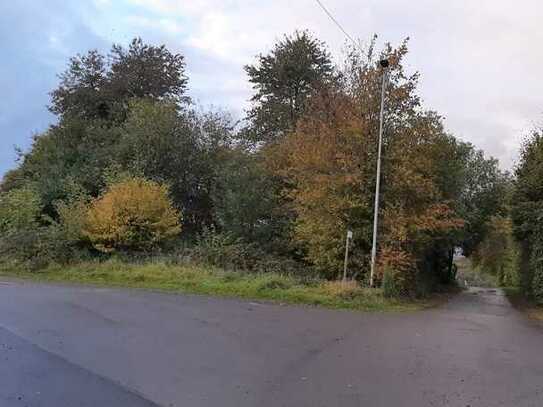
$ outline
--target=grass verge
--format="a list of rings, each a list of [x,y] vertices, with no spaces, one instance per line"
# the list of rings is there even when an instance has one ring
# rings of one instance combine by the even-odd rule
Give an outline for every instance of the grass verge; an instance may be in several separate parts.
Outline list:
[[[535,304],[524,296],[522,294],[518,288],[504,288],[503,290],[511,303],[514,307],[526,315],[531,319],[543,323],[543,306]]]
[[[201,294],[257,300],[268,300],[281,303],[318,305],[330,308],[375,311],[403,311],[416,310],[434,306],[446,300],[447,295],[443,294],[424,300],[405,300],[385,298],[380,289],[364,288],[355,283],[348,283],[317,281],[302,281],[293,277],[275,274],[252,274],[232,272],[209,267],[190,265],[173,265],[162,262],[152,262],[141,264],[128,263],[117,260],[110,260],[103,262],[89,262],[68,266],[51,266],[41,271],[32,272],[22,271],[6,266],[0,267],[0,276],[34,280],[35,281],[88,284],[92,285],[151,289],[169,292]]]

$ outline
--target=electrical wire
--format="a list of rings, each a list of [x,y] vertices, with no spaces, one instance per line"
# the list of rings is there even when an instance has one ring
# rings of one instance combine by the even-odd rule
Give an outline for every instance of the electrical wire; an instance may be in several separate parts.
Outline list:
[[[316,2],[325,13],[334,23],[341,31],[357,48],[363,52],[364,52],[357,41],[355,41],[351,35],[347,32],[339,22],[333,15],[324,5],[321,1],[322,0],[315,0]]]

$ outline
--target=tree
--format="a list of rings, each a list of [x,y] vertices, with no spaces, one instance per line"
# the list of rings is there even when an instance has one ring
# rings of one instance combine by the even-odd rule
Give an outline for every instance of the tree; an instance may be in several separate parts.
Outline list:
[[[487,231],[486,227],[493,216],[505,216],[507,212],[508,189],[510,184],[508,175],[500,170],[498,161],[493,158],[486,159],[482,150],[476,150],[472,145],[468,144],[463,146],[465,151],[463,177],[459,177],[464,183],[461,194],[457,202],[459,214],[466,220],[461,246],[466,257],[471,254],[485,238]]]
[[[254,242],[271,250],[284,248],[284,231],[286,223],[283,209],[280,205],[277,184],[263,163],[261,153],[254,154],[240,148],[229,151],[223,165],[218,170],[217,181],[213,190],[213,199],[216,221],[221,230],[229,233],[248,242]]]
[[[343,260],[344,238],[347,228],[354,231],[355,239],[351,259],[358,276],[367,271],[371,244],[377,136],[381,71],[373,54],[363,57],[353,52],[348,55],[341,82],[323,89],[312,98],[294,132],[270,149],[269,164],[284,181],[286,194],[296,214],[294,237],[307,251],[307,257],[325,276],[332,277],[337,276]],[[390,81],[387,93],[386,129],[380,237],[380,269],[391,267],[400,273],[404,281],[404,288],[410,290],[414,288],[418,264],[436,253],[436,241],[447,240],[450,232],[460,227],[462,223],[443,199],[436,172],[431,170],[438,166],[435,150],[444,136],[440,118],[433,113],[422,110],[416,93],[417,75],[406,76],[401,63],[408,50],[405,43],[396,49],[388,48],[384,51],[391,61]],[[441,271],[434,268],[433,273],[437,275]]]
[[[138,37],[132,41],[127,49],[115,44],[107,58],[96,50],[71,58],[67,70],[61,74],[59,86],[51,92],[50,110],[59,116],[59,122],[43,133],[35,136],[30,150],[19,157],[20,165],[2,180],[1,190],[8,191],[30,182],[35,185],[43,203],[45,213],[56,220],[57,216],[55,201],[64,200],[71,193],[70,188],[81,188],[90,196],[97,196],[104,187],[104,170],[118,164],[116,154],[119,149],[124,121],[130,116],[130,107],[138,104],[134,100],[145,99],[149,103],[167,100],[181,110],[180,104],[188,99],[184,96],[187,81],[183,56],[169,51],[165,46],[154,46],[146,44]]]
[[[227,117],[210,114],[201,115],[190,111],[180,111],[176,105],[170,101],[155,102],[145,99],[132,102],[130,106],[130,113],[122,129],[122,135],[119,141],[116,153],[116,161],[123,169],[135,174],[140,174],[153,181],[170,184],[170,191],[174,204],[184,213],[185,232],[190,233],[200,230],[202,226],[213,224],[213,205],[211,195],[218,167],[222,161],[222,154],[229,146],[231,135],[231,124]]]
[[[21,155],[19,167],[11,173],[11,186],[2,182],[3,187],[7,189],[16,188],[27,183],[33,183],[42,201],[44,213],[51,217],[56,218],[55,201],[65,199],[76,189],[83,188],[90,196],[97,196],[104,186],[103,171],[114,163],[114,146],[118,140],[119,132],[117,128],[105,126],[103,121],[90,121],[75,117],[65,117],[59,124],[51,126],[47,131],[34,137],[31,149],[26,153]]]
[[[517,260],[518,250],[512,234],[512,224],[511,219],[503,216],[496,215],[491,217],[486,227],[485,237],[477,247],[472,257],[474,265],[480,267],[483,271],[496,276],[499,283],[505,286],[513,286],[517,285]]]
[[[253,86],[255,93],[251,100],[252,106],[248,113],[249,128],[247,130],[247,137],[254,142],[270,142],[283,136],[294,129],[297,121],[303,113],[309,96],[323,85],[332,81],[334,77],[334,69],[328,52],[324,43],[314,38],[306,31],[301,32],[297,31],[292,35],[286,36],[275,45],[269,54],[259,56],[256,64],[244,66],[246,71]]]
[[[104,251],[119,250],[148,250],[157,248],[166,241],[178,235],[181,229],[180,222],[180,214],[174,208],[168,196],[168,187],[142,178],[133,177],[124,180],[110,186],[103,195],[92,202],[88,211],[83,231],[97,249]]]
[[[525,141],[521,149],[520,160],[515,172],[515,182],[511,210],[514,236],[519,243],[520,249],[519,271],[521,287],[526,295],[532,295],[543,304],[543,164],[543,132],[539,129],[534,131]]]
[[[146,44],[139,38],[134,38],[127,49],[114,43],[107,58],[96,50],[71,58],[67,70],[60,75],[60,85],[50,93],[51,97],[50,111],[62,117],[73,116],[89,120],[97,119],[121,121],[125,118],[128,101],[133,98],[150,98],[156,100],[168,98],[179,103],[186,101],[185,93],[187,84],[184,59],[183,55],[170,52],[164,45],[154,46]]]
[[[86,118],[107,118],[109,112],[108,99],[106,98],[107,78],[107,63],[105,57],[96,50],[91,50],[85,55],[78,55],[69,59],[68,69],[59,75],[60,83],[58,87],[50,93],[51,99],[50,111],[59,115],[67,115],[69,114]]]
[[[121,99],[140,98],[148,98],[157,100],[166,98],[180,104],[188,99],[184,96],[188,80],[185,74],[185,68],[184,57],[180,54],[175,54],[169,51],[164,45],[154,46],[143,43],[142,38],[134,38],[127,49],[117,44],[113,45],[110,55],[111,65],[108,77],[112,94]]]

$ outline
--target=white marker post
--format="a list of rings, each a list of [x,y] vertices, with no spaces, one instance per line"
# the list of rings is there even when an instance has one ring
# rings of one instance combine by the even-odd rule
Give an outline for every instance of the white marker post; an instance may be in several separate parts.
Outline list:
[[[349,242],[353,237],[353,232],[349,230],[347,231],[346,244],[345,255],[344,264],[343,277],[342,281],[345,282],[347,281],[347,268],[348,260],[349,246]]]

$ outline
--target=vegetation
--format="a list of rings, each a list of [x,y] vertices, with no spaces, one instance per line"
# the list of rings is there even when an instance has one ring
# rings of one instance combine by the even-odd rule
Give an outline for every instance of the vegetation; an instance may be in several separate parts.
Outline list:
[[[517,286],[519,282],[517,270],[518,256],[518,248],[512,234],[512,223],[509,218],[498,216],[491,218],[487,225],[486,235],[483,241],[479,244],[471,257],[475,266],[480,268],[487,274],[494,277],[498,285],[509,287]]]
[[[473,262],[470,258],[465,257],[461,257],[454,262],[457,267],[457,278],[460,286],[465,287],[483,287],[494,288],[499,286],[496,276],[488,272],[479,266],[475,268]]]
[[[334,77],[334,68],[325,44],[305,32],[297,32],[292,36],[286,36],[276,44],[268,55],[259,55],[256,65],[246,65],[245,69],[253,86],[255,93],[251,100],[253,105],[248,114],[248,125],[245,136],[252,142],[270,142],[279,139],[295,129],[296,123],[304,113],[306,105],[313,93],[332,81]]]
[[[91,202],[90,206],[86,214],[86,220],[82,229],[82,234],[89,239],[96,249],[103,251],[120,250],[149,250],[178,235],[181,231],[180,222],[180,215],[173,207],[169,199],[167,188],[154,182],[139,178],[129,178],[109,186],[103,195]]]
[[[373,58],[363,60],[351,55],[341,81],[322,90],[314,96],[303,118],[298,121],[297,129],[271,150],[273,170],[285,181],[284,193],[296,215],[294,226],[294,239],[307,253],[306,258],[324,275],[332,279],[342,266],[345,230],[352,230],[357,238],[351,257],[357,271],[368,269],[371,242],[372,214],[375,179],[375,144],[377,129],[374,117],[379,108],[377,93],[382,72]],[[449,241],[453,232],[462,227],[463,223],[444,199],[445,191],[440,190],[439,173],[427,170],[441,166],[443,157],[436,155],[440,143],[447,139],[438,116],[420,109],[420,102],[416,94],[417,76],[406,77],[402,67],[402,60],[408,51],[405,43],[399,49],[387,51],[392,61],[389,84],[388,116],[394,118],[387,126],[385,170],[383,177],[380,275],[385,267],[391,268],[402,284],[402,292],[417,292],[418,261],[434,262],[441,255],[437,247]],[[431,272],[446,275],[449,271],[446,266]]]
[[[41,211],[41,206],[40,197],[31,185],[26,185],[20,188],[13,189],[3,195],[0,201],[0,232],[3,234],[20,230],[33,229],[38,221]]]
[[[0,270],[0,275],[11,277],[53,282],[74,283],[139,288],[157,289],[163,291],[217,295],[227,297],[236,297],[257,300],[268,300],[281,303],[319,305],[334,308],[379,311],[401,311],[414,310],[434,305],[444,297],[434,297],[430,299],[406,302],[400,299],[384,298],[380,289],[364,288],[355,283],[330,282],[323,280],[306,280],[295,277],[272,273],[249,273],[226,271],[212,267],[190,264],[178,265],[159,260],[139,263],[111,259],[104,262],[90,261],[65,266],[52,265],[35,273],[19,272],[15,268],[3,266]]]
[[[185,94],[188,86],[184,56],[134,38],[127,48],[115,44],[107,57],[95,50],[72,58],[52,93],[50,110],[58,116],[58,122],[34,138],[31,149],[21,154],[18,167],[6,173],[0,185],[0,254],[4,269],[39,271],[31,277],[151,287],[362,308],[382,304],[399,304],[394,297],[422,297],[455,280],[453,257],[455,246],[480,258],[481,267],[492,269],[502,283],[515,282],[512,230],[519,236],[518,216],[509,221],[510,180],[494,159],[485,158],[482,152],[445,131],[441,116],[423,106],[417,92],[419,74],[406,73],[407,42],[375,52],[375,39],[365,54],[350,48],[339,66],[332,62],[325,44],[305,31],[286,36],[245,69],[255,92],[244,123],[234,123],[227,113],[196,108]],[[390,61],[387,87],[377,280],[384,290],[367,288],[371,240],[382,69],[377,62],[384,57]],[[346,230],[355,232],[349,263],[349,284],[335,282],[342,268]],[[537,243],[529,246],[529,262],[537,269],[540,259]],[[542,280],[539,276],[531,286],[538,292]],[[502,238],[499,248],[490,242]]]
[[[543,137],[541,131],[534,131],[530,137],[526,140],[521,151],[521,157],[516,172],[515,186],[513,194],[512,210],[514,233],[515,237],[519,243],[520,251],[519,269],[520,285],[523,294],[528,297],[534,299],[536,303],[543,304]]]
[[[498,205],[499,209],[478,227],[478,232],[473,234],[468,246],[471,257],[480,277],[493,280],[495,284],[505,287],[508,296],[513,304],[530,315],[540,318],[543,313],[543,252],[543,141],[541,130],[536,129],[523,143],[519,160],[513,177],[504,177],[497,186],[493,200],[502,204]],[[489,215],[493,211],[485,210]],[[487,196],[483,201],[488,202]]]

